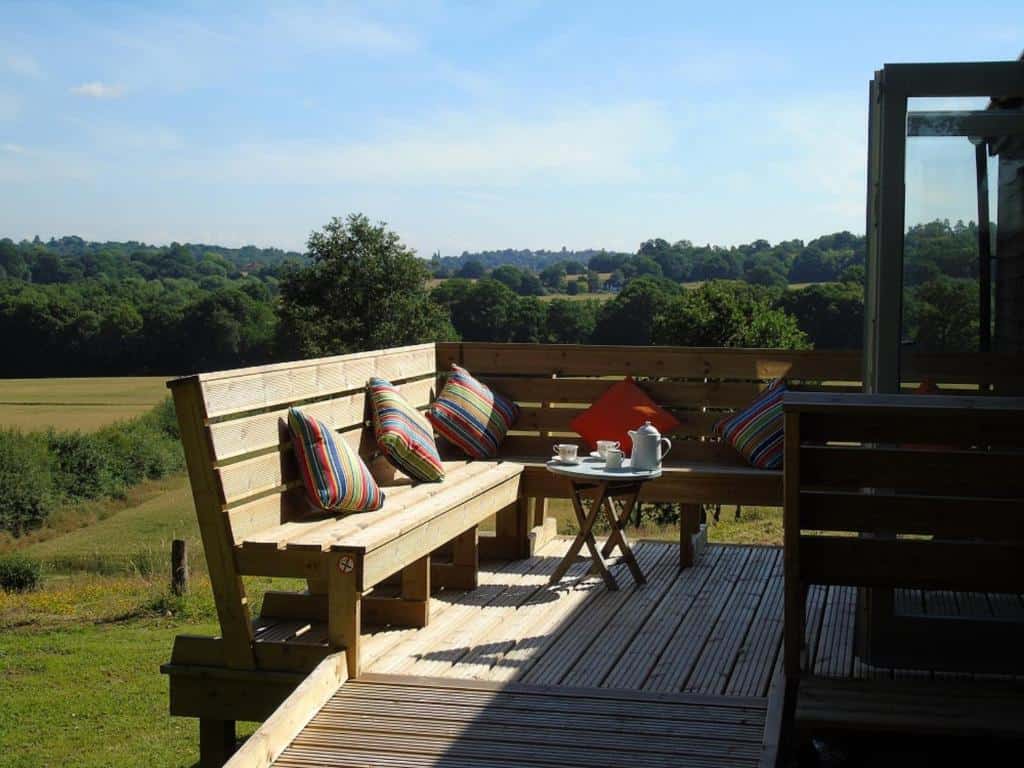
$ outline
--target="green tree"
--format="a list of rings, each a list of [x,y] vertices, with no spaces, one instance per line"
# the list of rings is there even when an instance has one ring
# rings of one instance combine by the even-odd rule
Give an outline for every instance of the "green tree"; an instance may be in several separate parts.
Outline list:
[[[917,348],[922,351],[937,352],[953,352],[976,351],[978,347],[979,327],[979,289],[976,281],[969,279],[958,280],[943,276],[919,286],[913,293],[907,312],[911,333],[916,325]]]
[[[596,325],[598,313],[601,303],[595,300],[572,301],[564,299],[554,299],[547,304],[546,333],[545,341],[549,343],[562,343],[581,344],[590,341]]]
[[[452,338],[453,330],[441,306],[430,300],[427,288],[430,267],[401,242],[400,237],[382,223],[374,224],[362,214],[351,214],[346,219],[334,218],[320,231],[313,232],[308,239],[309,266],[289,272],[282,278],[279,312],[281,323],[281,352],[287,357],[311,357]]]
[[[560,292],[564,289],[566,280],[566,270],[564,264],[560,262],[552,265],[542,270],[539,276],[541,283],[546,287],[556,292]]]
[[[568,282],[566,287],[566,291],[568,295],[578,295],[580,292],[580,280],[573,280]]]
[[[512,265],[502,265],[493,270],[490,277],[505,285],[511,290],[517,293],[521,293],[523,281],[523,271],[517,267]]]
[[[652,331],[657,318],[665,311],[679,291],[678,286],[648,277],[633,279],[612,300],[605,303],[600,311],[594,333],[595,342],[602,344],[647,345],[652,343]]]
[[[744,283],[713,281],[692,290],[684,290],[659,312],[652,329],[652,344],[695,346],[804,349],[810,346],[805,335],[799,328],[795,319],[784,312],[771,306],[770,292]]]
[[[863,287],[855,283],[812,284],[802,289],[785,291],[776,303],[777,307],[795,318],[800,329],[805,333],[817,349],[860,349],[863,343],[864,310]]]
[[[481,279],[486,273],[485,266],[479,261],[475,260],[471,260],[464,263],[457,273],[458,277],[469,279]]]

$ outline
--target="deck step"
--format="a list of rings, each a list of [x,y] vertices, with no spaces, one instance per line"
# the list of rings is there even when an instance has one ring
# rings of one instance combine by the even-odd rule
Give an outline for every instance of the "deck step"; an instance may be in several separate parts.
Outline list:
[[[766,708],[764,699],[638,692],[622,690],[542,686],[406,676],[369,674],[343,684],[290,743],[273,764],[282,768],[310,766],[473,766],[477,768],[620,765],[642,768],[677,766],[756,766],[760,757]]]

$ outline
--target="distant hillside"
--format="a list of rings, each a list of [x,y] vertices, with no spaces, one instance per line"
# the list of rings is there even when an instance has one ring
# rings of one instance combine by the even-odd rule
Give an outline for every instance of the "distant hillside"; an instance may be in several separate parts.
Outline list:
[[[63,258],[80,259],[105,254],[130,258],[136,254],[154,255],[173,250],[185,250],[198,262],[207,254],[216,254],[240,270],[251,271],[254,264],[257,268],[276,265],[287,260],[305,260],[304,254],[272,247],[262,248],[252,245],[234,248],[217,245],[187,243],[183,244],[173,243],[167,246],[157,246],[135,241],[111,241],[103,242],[87,241],[77,236],[67,236],[43,241],[36,237],[32,245],[41,246]]]
[[[505,265],[509,265],[537,272],[560,262],[576,262],[585,265],[596,256],[618,257],[627,258],[633,254],[609,251],[602,249],[569,250],[564,247],[556,251],[546,250],[510,249],[476,252],[465,251],[457,257],[434,257],[432,261],[435,273],[448,274],[456,274],[467,262],[478,262],[488,270]]]

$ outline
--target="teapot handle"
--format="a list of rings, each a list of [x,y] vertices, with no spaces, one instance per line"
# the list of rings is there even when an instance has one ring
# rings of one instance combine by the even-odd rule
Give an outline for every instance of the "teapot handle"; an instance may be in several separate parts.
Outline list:
[[[672,447],[671,441],[666,437],[662,437],[659,442],[664,444],[664,448],[661,457],[663,460],[667,456]]]

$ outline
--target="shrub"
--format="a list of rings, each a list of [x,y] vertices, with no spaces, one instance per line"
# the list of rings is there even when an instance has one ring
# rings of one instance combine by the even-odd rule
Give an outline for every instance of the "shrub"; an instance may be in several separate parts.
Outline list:
[[[53,460],[49,451],[45,435],[35,434],[24,434],[16,430],[0,430],[0,528],[17,536],[41,524],[55,504],[57,494],[54,484]]]
[[[11,555],[0,558],[0,589],[13,592],[22,592],[34,589],[39,585],[41,571],[39,562],[20,555]]]
[[[51,432],[47,434],[49,451],[54,455],[55,469],[55,479],[57,490],[72,500],[91,499],[120,492],[121,487],[112,470],[109,448],[102,439],[96,436],[79,432]]]

